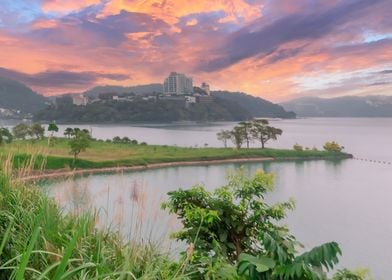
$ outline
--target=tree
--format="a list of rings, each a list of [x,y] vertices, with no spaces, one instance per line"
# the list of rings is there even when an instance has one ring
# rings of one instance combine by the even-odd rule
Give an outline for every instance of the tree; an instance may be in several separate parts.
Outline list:
[[[12,128],[12,130],[13,134],[16,139],[20,139],[25,140],[28,135],[30,135],[30,128],[27,124],[23,123],[19,123],[19,124]]]
[[[242,128],[243,138],[246,143],[248,149],[249,147],[250,142],[252,139],[251,131],[253,124],[252,122],[240,122],[239,125]]]
[[[172,235],[178,240],[186,241],[193,252],[189,259],[190,267],[199,267],[199,275],[194,278],[205,279],[209,269],[218,265],[221,271],[228,266],[237,266],[237,272],[231,271],[232,275],[224,277],[224,279],[239,279],[238,275],[250,279],[258,280],[268,279],[272,280],[285,279],[301,280],[312,279],[326,279],[325,271],[331,270],[338,261],[338,257],[341,253],[339,246],[334,242],[327,243],[299,255],[298,250],[301,246],[290,233],[287,227],[282,225],[281,221],[286,217],[286,211],[294,208],[294,202],[291,201],[269,205],[264,199],[267,192],[273,189],[274,180],[273,175],[259,171],[251,178],[245,177],[242,173],[232,176],[227,185],[210,192],[198,185],[190,189],[168,192],[169,200],[162,205],[163,209],[168,209],[170,213],[176,214],[182,223],[184,229]]]
[[[274,127],[270,126],[268,120],[264,119],[260,120],[256,120],[252,122],[251,134],[253,135],[254,139],[255,139],[259,140],[263,149],[265,148],[265,144],[270,140],[277,140],[277,136],[282,134],[283,132],[282,130]]]
[[[304,146],[302,146],[297,143],[293,145],[293,149],[296,151],[300,152],[304,150],[303,147]]]
[[[48,131],[51,132],[50,136],[48,138],[48,145],[52,144],[51,143],[51,139],[52,139],[55,132],[58,132],[59,129],[57,125],[53,120],[48,126]]]
[[[70,138],[74,133],[74,129],[70,127],[67,127],[64,132],[64,136],[67,136],[65,137]]]
[[[1,127],[0,130],[0,145],[4,143],[11,143],[13,139],[13,135],[11,133],[8,128]]]
[[[38,140],[43,138],[45,133],[45,129],[42,125],[38,123],[34,123],[30,128],[30,136],[33,137]]]
[[[231,132],[231,139],[232,141],[235,145],[237,149],[240,149],[243,143],[244,139],[244,131],[243,127],[237,126],[236,127],[235,126]]]
[[[333,141],[329,142],[327,142],[323,147],[325,151],[332,152],[341,152],[344,148],[344,147],[339,145],[337,142]]]
[[[231,139],[232,136],[231,131],[227,130],[221,130],[221,131],[217,133],[217,136],[218,140],[222,141],[223,143],[225,148],[227,148],[227,141]]]
[[[75,163],[79,154],[83,151],[85,151],[90,145],[90,138],[88,134],[82,131],[78,131],[69,142],[69,145],[71,149],[70,153],[73,155],[73,163]]]

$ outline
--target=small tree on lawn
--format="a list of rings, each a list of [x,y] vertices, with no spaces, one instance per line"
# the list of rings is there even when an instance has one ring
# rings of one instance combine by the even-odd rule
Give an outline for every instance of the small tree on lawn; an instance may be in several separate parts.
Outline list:
[[[74,129],[70,127],[67,127],[64,132],[64,136],[67,136],[65,137],[70,138],[74,133]]]
[[[323,147],[325,151],[330,152],[337,152],[337,153],[342,151],[345,148],[337,143],[338,142],[333,141],[331,142],[327,142]]]
[[[8,128],[2,128],[4,127],[0,128],[0,145],[4,143],[11,143],[13,139],[13,135],[11,133]]]
[[[51,133],[49,137],[48,138],[48,144],[50,147],[51,141],[55,132],[58,132],[59,129],[56,123],[54,121],[52,122],[48,125],[48,131]]]
[[[30,128],[27,124],[23,123],[19,123],[19,124],[12,128],[12,131],[15,138],[18,139],[25,140],[28,135],[30,135]]]
[[[238,126],[242,128],[243,138],[246,143],[248,149],[249,147],[250,141],[252,141],[252,139],[251,130],[253,125],[252,122],[240,122]]]
[[[74,165],[76,161],[79,154],[87,149],[90,145],[90,138],[88,134],[82,131],[78,131],[69,142],[69,145],[71,150],[70,152],[73,156],[73,163]]]
[[[270,126],[268,120],[264,119],[260,120],[256,120],[252,122],[252,127],[251,132],[252,136],[260,142],[263,149],[265,148],[265,144],[270,140],[277,140],[277,137],[283,133],[284,132],[280,129]]]
[[[217,133],[217,136],[218,140],[222,141],[223,143],[225,148],[227,148],[227,141],[231,139],[232,136],[231,131],[227,130],[221,130],[221,131]]]
[[[45,129],[42,125],[38,123],[35,123],[31,126],[30,131],[30,136],[38,140],[43,138],[45,133]]]
[[[231,132],[231,139],[232,141],[235,145],[237,149],[240,149],[244,141],[244,128],[239,126],[235,126]]]

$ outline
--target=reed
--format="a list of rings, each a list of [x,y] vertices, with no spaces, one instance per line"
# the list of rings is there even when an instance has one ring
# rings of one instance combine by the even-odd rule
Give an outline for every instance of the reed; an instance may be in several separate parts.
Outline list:
[[[149,240],[142,241],[124,241],[120,233],[107,228],[97,229],[96,225],[97,213],[89,211],[75,215],[71,213],[62,213],[55,201],[49,198],[35,185],[18,181],[17,177],[35,171],[36,158],[32,157],[18,170],[13,169],[15,156],[9,154],[2,162],[0,169],[0,279],[54,279],[58,280],[63,279],[186,279],[186,276],[176,273],[180,265],[169,257],[167,253],[155,243]],[[141,204],[143,199],[139,191],[135,190],[130,199]],[[142,213],[139,218],[143,219]]]

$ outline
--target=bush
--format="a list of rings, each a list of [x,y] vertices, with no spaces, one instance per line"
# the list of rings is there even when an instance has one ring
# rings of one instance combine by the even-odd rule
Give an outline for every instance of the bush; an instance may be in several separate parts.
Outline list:
[[[304,150],[303,147],[304,146],[302,146],[297,143],[294,145],[293,144],[293,149],[296,151],[303,151]]]
[[[325,151],[330,152],[341,152],[344,148],[344,147],[339,145],[337,142],[333,141],[329,142],[327,142],[323,147]]]
[[[274,180],[273,175],[258,171],[254,177],[248,178],[241,173],[233,175],[227,185],[210,192],[200,186],[196,186],[190,189],[169,192],[169,201],[163,204],[163,208],[178,216],[183,225],[183,230],[174,234],[175,239],[188,242],[187,257],[185,261],[189,262],[189,268],[198,267],[198,274],[194,274],[195,279],[307,279],[326,279],[323,275],[338,263],[338,257],[341,253],[339,246],[334,242],[326,243],[307,252],[303,252],[300,245],[286,227],[281,225],[280,221],[286,217],[286,211],[294,208],[294,202],[291,201],[269,205],[264,199],[265,195],[273,189]]]

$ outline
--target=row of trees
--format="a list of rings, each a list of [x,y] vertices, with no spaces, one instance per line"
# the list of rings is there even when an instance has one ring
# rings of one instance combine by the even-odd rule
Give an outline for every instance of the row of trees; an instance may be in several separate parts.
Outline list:
[[[283,131],[281,129],[273,127],[269,125],[269,121],[265,119],[256,120],[241,122],[231,130],[223,130],[217,134],[218,140],[222,141],[225,147],[227,147],[227,142],[230,140],[235,144],[236,148],[240,149],[244,143],[248,149],[250,144],[250,143],[255,140],[259,141],[264,150],[266,143],[270,140],[276,140],[278,136],[282,135]]]
[[[2,127],[0,129],[0,144],[6,143],[10,143],[14,140],[12,139],[17,139],[24,140],[28,138],[35,140],[38,140],[44,138],[45,130],[45,129],[41,124],[37,123],[35,123],[31,125],[29,125],[25,123],[21,123],[13,127],[11,132],[8,128]]]

